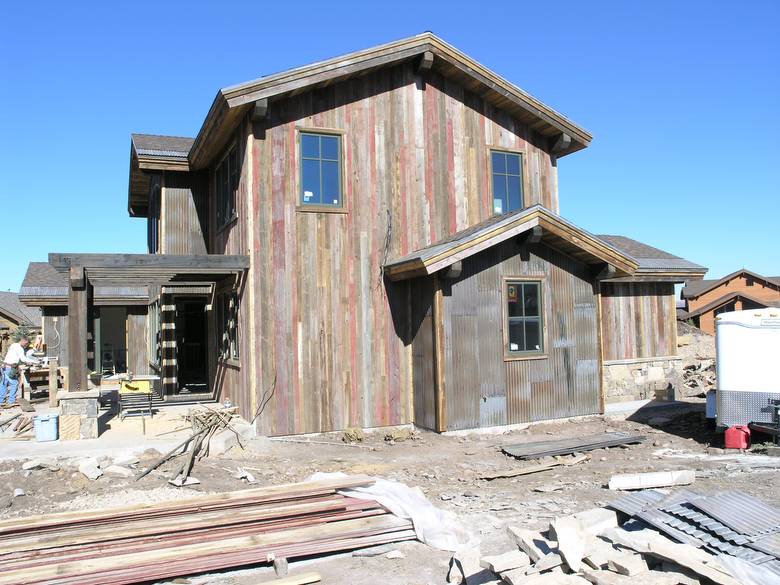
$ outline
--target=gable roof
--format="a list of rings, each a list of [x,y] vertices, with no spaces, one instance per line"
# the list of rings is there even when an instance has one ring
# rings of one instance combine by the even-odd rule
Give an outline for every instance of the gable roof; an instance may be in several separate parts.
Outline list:
[[[194,138],[145,134],[131,134],[131,159],[128,193],[128,211],[131,216],[145,216],[147,212],[151,181],[149,174],[145,171],[189,171],[188,155],[193,143]]]
[[[399,280],[432,274],[474,254],[538,227],[542,227],[542,240],[553,247],[584,262],[591,264],[607,263],[615,267],[621,276],[633,275],[639,265],[635,259],[606,242],[578,227],[540,205],[530,207],[490,218],[412,253],[386,263],[384,267],[385,273],[391,280]]]
[[[682,282],[686,279],[700,278],[707,272],[707,268],[665,251],[624,236],[616,235],[598,235],[597,237],[609,243],[613,246],[637,260],[639,266],[633,277],[635,279],[646,277],[650,279]]]
[[[468,89],[528,124],[541,135],[554,139],[565,133],[572,141],[560,156],[585,148],[592,139],[591,134],[561,114],[428,31],[415,36],[271,75],[222,89],[217,94],[189,153],[190,169],[205,168],[228,140],[231,132],[256,101],[263,99],[273,101],[295,93],[358,76],[382,67],[386,67],[417,59],[426,54],[433,59],[431,67],[441,74],[460,82]]]
[[[718,308],[734,300],[741,299],[750,301],[764,308],[773,307],[780,307],[780,300],[776,301],[769,301],[757,298],[741,291],[735,291],[718,298],[711,302],[705,305],[687,313],[685,318],[692,318]]]
[[[40,327],[41,323],[41,310],[25,306],[19,301],[18,294],[13,292],[0,292],[0,315],[13,322],[17,325]]]
[[[30,307],[53,306],[63,306],[68,304],[68,289],[67,274],[56,270],[49,262],[30,262],[18,295],[20,302]],[[148,304],[148,290],[146,286],[95,286],[94,291],[94,304],[99,305],[121,305]]]
[[[716,288],[741,275],[746,275],[751,277],[774,285],[780,288],[780,277],[767,277],[744,268],[742,268],[719,279],[712,279],[689,282],[681,289],[681,298],[686,299],[696,298]]]

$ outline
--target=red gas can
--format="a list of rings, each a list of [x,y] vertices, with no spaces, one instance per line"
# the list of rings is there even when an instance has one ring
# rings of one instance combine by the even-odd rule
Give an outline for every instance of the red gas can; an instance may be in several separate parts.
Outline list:
[[[750,448],[750,437],[751,433],[749,428],[747,426],[735,425],[728,428],[725,432],[725,447],[728,449],[746,449]]]

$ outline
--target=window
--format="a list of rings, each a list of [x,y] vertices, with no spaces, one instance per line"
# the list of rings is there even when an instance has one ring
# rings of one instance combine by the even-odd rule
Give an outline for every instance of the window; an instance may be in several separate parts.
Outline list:
[[[754,279],[751,277],[746,277],[746,286],[752,287],[753,285],[754,287]]]
[[[317,206],[338,208],[342,207],[341,150],[341,136],[332,134],[319,134],[307,132],[300,132],[301,171],[301,189],[300,202],[302,206]]]
[[[494,214],[501,214],[523,208],[522,156],[518,153],[491,151],[492,182],[493,198],[493,208]]]
[[[217,323],[220,332],[219,341],[219,357],[224,360],[238,360],[239,356],[238,335],[238,295],[234,292],[222,293],[217,295]]]
[[[239,174],[237,148],[233,146],[215,169],[215,187],[217,207],[217,229],[222,228],[233,220],[236,215],[236,192],[238,185],[238,180]]]
[[[162,363],[161,319],[160,303],[159,299],[148,306],[147,319],[147,358],[149,363],[157,367]]]
[[[541,281],[506,281],[505,285],[506,301],[506,332],[505,349],[507,355],[540,354],[544,352],[544,341],[541,294]]]

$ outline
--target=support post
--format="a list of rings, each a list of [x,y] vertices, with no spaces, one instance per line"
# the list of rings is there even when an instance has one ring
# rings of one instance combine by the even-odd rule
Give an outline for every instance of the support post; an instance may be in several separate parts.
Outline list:
[[[71,266],[69,270],[68,325],[69,357],[68,380],[68,391],[87,391],[87,369],[88,321],[91,314],[90,286],[84,268],[80,266]]]
[[[57,395],[58,389],[58,358],[49,358],[49,375],[48,390],[49,398],[48,402],[50,407],[57,407],[58,405]]]
[[[439,274],[434,275],[434,294],[432,311],[434,354],[434,372],[435,410],[435,424],[437,432],[443,432],[447,429],[446,422],[445,367],[444,329],[443,316],[443,296]]]

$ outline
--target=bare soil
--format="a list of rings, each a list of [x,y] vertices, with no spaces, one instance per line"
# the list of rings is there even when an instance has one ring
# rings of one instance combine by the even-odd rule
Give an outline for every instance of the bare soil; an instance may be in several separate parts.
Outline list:
[[[627,419],[598,416],[540,424],[504,434],[473,434],[466,436],[445,436],[427,432],[415,432],[413,438],[392,444],[384,440],[385,431],[369,433],[357,447],[342,443],[340,433],[287,440],[251,439],[243,450],[235,447],[222,457],[210,457],[196,464],[192,474],[202,482],[196,486],[178,489],[167,484],[166,466],[139,481],[104,476],[92,482],[76,470],[76,460],[48,460],[54,467],[25,472],[21,468],[23,461],[0,461],[0,497],[22,487],[26,495],[10,499],[11,505],[0,512],[0,519],[72,510],[175,499],[195,493],[241,490],[248,484],[232,477],[239,465],[252,472],[261,486],[300,481],[319,470],[369,474],[420,487],[434,504],[457,513],[465,525],[481,536],[483,554],[498,554],[512,548],[505,529],[508,524],[535,529],[545,528],[554,517],[605,504],[620,495],[604,487],[612,474],[687,469],[697,470],[695,489],[707,493],[723,490],[740,490],[780,506],[780,493],[775,488],[780,478],[780,460],[752,454],[726,453],[719,449],[722,439],[704,423],[701,401],[639,412]],[[304,569],[320,571],[324,584],[363,583],[418,585],[444,584],[450,554],[418,543],[405,543],[392,547],[402,551],[404,559],[335,555],[290,563],[291,573]],[[500,445],[594,434],[609,431],[628,431],[646,434],[647,440],[639,445],[591,451],[589,462],[509,479],[482,480],[480,476],[516,469],[529,464],[502,454]],[[259,565],[253,568],[192,577],[175,582],[250,585],[272,578],[272,569]],[[140,469],[160,455],[150,451],[141,455]]]

